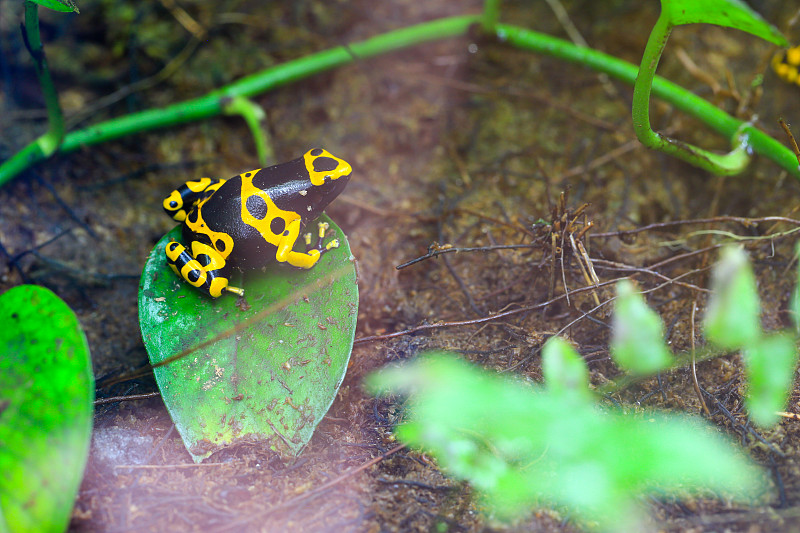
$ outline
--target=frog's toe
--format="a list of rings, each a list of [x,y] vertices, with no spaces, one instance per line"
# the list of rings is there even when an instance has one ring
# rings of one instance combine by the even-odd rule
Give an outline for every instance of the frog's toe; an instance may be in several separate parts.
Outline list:
[[[234,287],[229,285],[224,288],[225,291],[230,292],[239,296],[242,297],[244,296],[244,289],[238,287]]]
[[[332,239],[326,244],[324,241],[327,233],[330,227],[327,222],[318,222],[318,234],[316,242],[312,244],[313,237],[311,233],[304,234],[304,240],[307,252],[317,251],[321,254],[340,246],[340,241],[337,239]]]

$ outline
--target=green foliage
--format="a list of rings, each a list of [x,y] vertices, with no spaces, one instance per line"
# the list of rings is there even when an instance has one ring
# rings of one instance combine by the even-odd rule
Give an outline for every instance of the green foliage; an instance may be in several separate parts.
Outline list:
[[[243,97],[233,97],[224,104],[225,114],[230,115],[240,115],[245,121],[249,129],[255,145],[258,156],[258,162],[263,168],[275,163],[274,150],[270,141],[268,130],[262,127],[262,123],[266,122],[267,115],[263,108],[250,99]]]
[[[798,356],[794,337],[784,332],[760,338],[751,345],[743,346],[742,353],[748,385],[747,408],[751,419],[761,427],[773,426],[779,419],[778,411],[783,409],[786,404],[793,382]]]
[[[483,14],[481,20],[481,24],[484,31],[491,32],[496,25],[500,14],[500,0],[484,0]]]
[[[713,270],[711,285],[712,295],[709,301],[704,321],[704,331],[707,339],[722,348],[731,350],[755,343],[761,335],[760,320],[760,306],[755,277],[745,252],[739,247],[725,247],[722,252],[720,261]]]
[[[784,409],[791,387],[798,356],[794,338],[786,332],[766,337],[760,326],[760,305],[755,277],[745,252],[740,247],[727,247],[722,250],[721,259],[712,272],[712,291],[704,321],[704,334],[710,342],[725,350],[741,350],[748,387],[746,403],[751,419],[761,427],[772,426],[778,419],[777,411]],[[658,315],[648,308],[639,294],[635,293],[632,283],[622,281],[617,286],[618,293],[613,321],[613,334],[610,349],[615,361],[622,367],[636,374],[648,375],[670,366],[672,358],[662,339],[663,325]],[[798,269],[798,285],[793,294],[791,308],[795,314],[800,301],[800,269]]]
[[[612,356],[617,364],[636,374],[653,374],[668,367],[672,361],[672,356],[663,339],[663,325],[659,315],[649,308],[641,294],[637,292],[630,281],[624,280],[618,283],[612,327],[613,334],[610,346]]]
[[[650,96],[656,69],[673,27],[680,24],[701,23],[721,25],[746,31],[775,44],[786,46],[787,42],[777,29],[768,24],[755,12],[739,0],[662,0],[662,11],[648,39],[635,83],[632,110],[634,130],[641,143],[648,147],[664,152],[717,175],[733,175],[741,173],[750,163],[753,141],[745,125],[734,128],[726,128],[732,149],[729,153],[721,155],[684,142],[677,141],[652,130],[649,116]],[[728,118],[720,116],[720,120],[733,124]]]
[[[591,400],[592,394],[589,388],[589,371],[584,361],[576,351],[565,341],[557,337],[551,337],[544,348],[547,355],[542,361],[542,369],[544,380],[552,394],[566,400],[574,396],[579,403],[585,403]]]
[[[663,79],[653,76],[661,51],[645,50],[643,69],[612,56],[547,35],[516,26],[498,23],[500,1],[486,0],[483,14],[446,17],[399,29],[356,42],[322,51],[255,73],[203,96],[157,109],[151,109],[113,119],[65,134],[56,127],[60,111],[56,110],[56,98],[46,98],[52,131],[26,146],[0,165],[0,186],[31,166],[47,158],[55,151],[64,154],[93,145],[136,133],[208,118],[223,113],[225,98],[251,97],[324,71],[406,47],[465,34],[476,24],[481,24],[486,32],[492,31],[498,40],[523,49],[534,51],[586,66],[630,83],[639,78],[634,94],[634,128],[647,146],[659,144],[660,137],[649,129],[649,102],[650,92],[706,124],[711,128],[735,142],[737,148],[732,158],[690,149],[690,156],[695,164],[720,159],[727,167],[711,166],[724,173],[734,173],[744,168],[751,150],[771,159],[795,177],[800,177],[800,169],[793,153],[780,142],[748,123],[731,116],[707,101]],[[743,4],[713,0],[689,0],[669,3],[697,18],[705,13],[710,23],[720,23],[752,32],[773,42],[786,43],[779,34],[754,15],[752,11],[740,9]],[[163,40],[157,37],[164,30],[157,24],[144,24],[137,34],[138,41],[152,44],[145,47],[153,57],[164,58]],[[724,21],[720,6],[737,8],[728,22]],[[127,10],[126,6],[106,0],[105,4],[116,10]],[[52,84],[45,80],[41,82],[46,96],[52,92]],[[669,149],[688,145],[667,141],[662,144]],[[666,35],[651,37],[653,42],[666,41]],[[677,13],[676,23],[684,23]],[[130,17],[137,16],[135,11],[129,11]],[[151,34],[142,39],[143,31]]]
[[[87,459],[92,425],[94,387],[88,345],[75,315],[55,294],[43,287],[24,285],[9,290],[0,297],[0,382],[0,532],[60,532],[66,530]]]
[[[778,46],[787,46],[788,44],[784,36],[773,26],[767,22],[756,12],[740,0],[661,0],[662,10],[671,26],[698,23],[706,23],[738,29],[756,36]]]
[[[703,421],[662,414],[648,414],[643,418],[599,411],[592,401],[586,365],[571,345],[554,337],[544,346],[542,366],[546,388],[483,373],[443,354],[433,354],[404,367],[387,370],[368,378],[368,384],[375,392],[410,394],[408,422],[396,430],[402,442],[430,450],[452,476],[469,481],[478,489],[488,509],[504,520],[524,514],[533,506],[564,507],[586,521],[608,531],[642,529],[642,520],[635,498],[648,491],[681,495],[708,489],[745,501],[754,497],[765,487],[764,475]],[[712,292],[705,321],[707,338],[726,349],[741,349],[748,383],[747,407],[752,420],[762,426],[774,424],[791,388],[798,356],[794,337],[786,332],[764,335],[759,324],[760,307],[755,278],[745,253],[740,248],[728,247],[712,273]],[[611,350],[616,361],[623,367],[640,374],[653,373],[669,365],[673,357],[663,342],[663,323],[629,282],[619,282]],[[792,309],[797,314],[800,298],[799,288],[793,294]]]
[[[762,427],[773,425],[778,419],[777,411],[784,409],[791,388],[798,355],[794,337],[787,332],[765,336],[760,327],[760,305],[756,282],[746,254],[740,247],[729,246],[722,250],[721,258],[712,273],[712,292],[704,322],[706,339],[726,350],[741,350],[748,384],[746,403],[751,419]],[[798,288],[796,286],[791,306],[796,310]]]
[[[297,454],[306,445],[318,423],[328,410],[344,377],[353,343],[358,305],[358,289],[355,280],[355,269],[348,243],[340,229],[327,216],[322,217],[338,235],[342,246],[328,252],[314,268],[305,271],[277,264],[268,266],[265,273],[249,272],[243,286],[248,305],[241,305],[232,294],[213,300],[182,281],[168,268],[164,255],[164,247],[170,238],[180,239],[180,226],[161,239],[149,256],[142,275],[139,297],[139,318],[145,345],[155,369],[155,375],[164,401],[187,448],[197,462],[226,445],[241,442],[268,441],[271,447],[283,455]]]
[[[601,411],[592,402],[585,379],[587,371],[581,358],[564,341],[550,340],[543,349],[543,366],[547,377],[546,388],[482,372],[445,354],[432,354],[406,366],[385,370],[368,378],[368,385],[377,392],[410,394],[408,422],[396,429],[402,442],[431,451],[445,470],[458,479],[468,480],[479,491],[485,505],[499,518],[507,519],[528,513],[531,507],[559,506],[606,531],[632,531],[641,529],[641,515],[636,501],[641,494],[652,491],[682,495],[707,490],[722,491],[728,496],[747,502],[766,486],[763,473],[737,451],[734,445],[700,420],[662,414],[651,414],[641,417]]]
[[[800,242],[797,243],[795,250],[795,260],[798,264],[796,282],[795,287],[790,300],[789,307],[792,320],[795,326],[795,333],[796,335],[800,334]]]
[[[79,13],[79,10],[76,4],[73,0],[27,0],[27,1],[58,12],[72,12]]]

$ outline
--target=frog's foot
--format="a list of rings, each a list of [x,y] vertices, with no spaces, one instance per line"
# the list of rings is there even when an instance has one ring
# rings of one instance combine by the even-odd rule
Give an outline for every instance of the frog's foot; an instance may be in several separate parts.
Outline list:
[[[225,290],[232,293],[238,295],[236,296],[243,297],[244,295],[244,289],[228,285],[223,289]]]
[[[311,233],[304,234],[304,238],[307,252],[314,250],[318,251],[320,255],[335,248],[339,247],[340,243],[338,239],[332,239],[326,245],[324,242],[325,235],[330,225],[326,222],[318,222],[318,238],[315,245],[311,245],[312,237]]]
[[[223,291],[231,292],[243,297],[244,291],[240,288],[229,286],[229,268],[224,260],[214,248],[198,241],[192,241],[191,246],[191,253],[182,243],[171,241],[165,246],[165,252],[169,266],[175,273],[188,283],[205,293],[214,298],[221,296]]]

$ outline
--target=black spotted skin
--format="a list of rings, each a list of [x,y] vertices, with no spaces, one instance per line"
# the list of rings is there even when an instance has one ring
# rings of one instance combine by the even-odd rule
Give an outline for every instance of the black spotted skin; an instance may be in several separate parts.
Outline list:
[[[319,237],[315,245],[306,235],[307,252],[296,252],[292,248],[308,223],[318,218],[328,204],[340,194],[350,180],[351,166],[323,149],[313,149],[297,159],[267,168],[250,171],[226,180],[204,178],[186,183],[171,193],[164,201],[164,211],[183,223],[182,240],[186,245],[174,242],[168,244],[165,251],[171,268],[187,282],[215,298],[227,291],[242,294],[242,290],[228,285],[231,268],[247,270],[263,267],[271,262],[284,262],[299,268],[312,268],[326,250],[339,246],[337,239],[323,245],[326,225],[319,224]]]

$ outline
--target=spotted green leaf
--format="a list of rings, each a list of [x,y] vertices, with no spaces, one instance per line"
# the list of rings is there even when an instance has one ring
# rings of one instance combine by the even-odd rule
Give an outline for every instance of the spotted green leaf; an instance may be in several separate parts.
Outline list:
[[[0,296],[0,436],[0,532],[61,532],[66,530],[87,459],[92,426],[94,386],[87,342],[75,315],[64,302],[49,290],[39,286],[23,285],[11,289]]]
[[[155,367],[155,375],[164,401],[189,453],[197,462],[227,445],[259,442],[285,456],[298,454],[311,438],[316,426],[328,410],[344,377],[353,343],[358,305],[358,294],[354,262],[346,238],[330,219],[323,215],[341,242],[341,246],[325,254],[312,269],[302,270],[275,263],[268,264],[264,272],[249,272],[232,284],[245,288],[246,303],[238,302],[235,296],[226,294],[215,301],[182,281],[167,267],[163,249],[169,239],[180,239],[180,227],[165,235],[151,252],[142,274],[139,298],[140,323],[145,345],[153,365],[175,358],[166,364]]]

